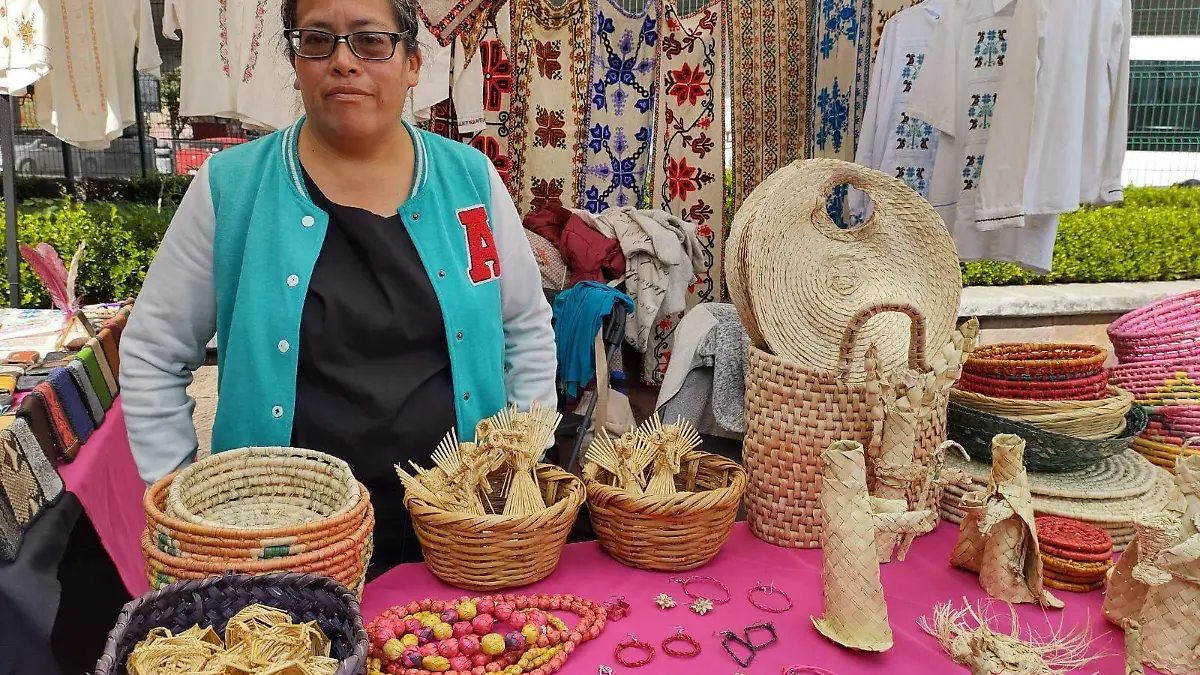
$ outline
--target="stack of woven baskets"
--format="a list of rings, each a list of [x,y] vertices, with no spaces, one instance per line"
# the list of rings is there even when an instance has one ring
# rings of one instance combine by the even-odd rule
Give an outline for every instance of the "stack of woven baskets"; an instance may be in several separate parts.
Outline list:
[[[725,257],[729,293],[752,342],[746,382],[747,428],[743,453],[747,474],[746,507],[750,530],[764,541],[790,547],[820,547],[821,451],[837,440],[855,441],[867,448],[869,481],[880,458],[882,411],[879,383],[868,383],[867,348],[879,357],[874,366],[885,375],[911,368],[923,377],[954,332],[961,292],[961,275],[953,242],[933,208],[901,182],[882,173],[836,160],[809,160],[788,165],[770,176],[751,193],[735,216]],[[917,412],[913,459],[929,468],[945,436],[945,397],[937,396]],[[834,188],[847,183],[863,191],[875,204],[873,215],[859,227],[841,230],[831,219],[826,206]]]
[[[1053,589],[1076,592],[1090,592],[1104,587],[1109,570],[1113,567],[1114,545],[1113,538],[1107,531],[1077,520],[1053,516],[1036,517],[1036,527],[1042,561],[1045,585]]]
[[[374,515],[367,490],[354,478],[346,462],[322,453],[294,448],[244,448],[215,454],[155,483],[143,498],[148,526],[141,539],[152,587],[158,589],[178,580],[199,579],[228,572],[259,574],[286,571],[312,573],[332,578],[360,594],[372,551]]]
[[[1077,470],[1128,450],[1135,436],[1147,425],[1144,411],[1134,404],[1134,395],[1107,383],[1106,350],[1092,345],[1060,344],[1001,344],[977,348],[964,365],[964,373],[951,397],[952,404],[949,412],[951,437],[963,444],[972,457],[990,458],[991,438],[1000,433],[1015,433],[1027,441],[1025,464],[1030,471],[1057,472]]]
[[[1165,299],[1129,313],[1111,324],[1108,330],[1119,362],[1110,372],[1111,382],[1131,392],[1141,404],[1151,407],[1151,422],[1143,434],[1133,442],[1133,447],[1157,465],[1172,471],[1179,456],[1200,454],[1200,449],[1188,446],[1188,439],[1200,436],[1200,291],[1193,291]]]

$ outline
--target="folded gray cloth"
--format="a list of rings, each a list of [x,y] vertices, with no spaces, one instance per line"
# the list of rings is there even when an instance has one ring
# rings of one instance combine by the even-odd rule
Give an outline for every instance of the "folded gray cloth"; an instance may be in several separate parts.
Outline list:
[[[687,314],[676,331],[676,344],[657,406],[663,419],[669,421],[681,417],[693,423],[701,433],[729,438],[740,438],[745,432],[745,390],[744,375],[748,361],[749,338],[741,324],[735,308],[731,304],[703,303]],[[699,329],[694,332],[686,330],[689,325]]]

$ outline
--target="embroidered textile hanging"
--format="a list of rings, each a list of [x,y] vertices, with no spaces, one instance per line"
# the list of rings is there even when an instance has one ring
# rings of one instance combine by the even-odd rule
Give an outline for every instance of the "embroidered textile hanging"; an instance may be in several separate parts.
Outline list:
[[[586,164],[583,173],[581,191],[584,208],[596,214],[610,207],[640,206],[651,156],[651,129],[655,90],[655,57],[659,32],[659,7],[656,0],[649,0],[643,13],[639,15],[629,14],[611,0],[596,0],[592,52],[592,69],[587,130]]]
[[[887,21],[903,10],[921,3],[922,0],[873,0],[871,11],[871,38],[870,61],[867,66],[868,70],[872,67],[879,49],[884,28]],[[857,120],[861,123],[861,112]],[[871,83],[866,79],[868,87]]]
[[[790,162],[804,157],[804,138],[808,124],[807,89],[807,0],[730,0],[730,76],[732,91],[734,210],[738,208],[749,193],[771,173]]]
[[[702,248],[707,271],[698,275],[689,288],[688,306],[720,299],[720,290],[724,202],[724,149],[725,129],[723,103],[725,94],[724,49],[725,26],[724,5],[718,0],[687,15],[679,14],[674,0],[666,0],[663,7],[664,22],[658,53],[658,95],[655,126],[656,142],[652,205],[696,225],[696,236]],[[667,317],[659,322],[646,355],[643,380],[653,384],[660,384],[670,355],[670,340],[678,317]]]
[[[442,46],[449,46],[454,39],[469,29],[478,15],[489,10],[491,5],[495,4],[495,0],[419,0],[418,9],[420,17],[430,32]]]
[[[812,83],[809,92],[811,102],[808,139],[809,156],[853,161],[859,125],[865,105],[870,54],[873,37],[871,33],[871,0],[822,0],[813,6],[811,45]]]
[[[514,185],[511,178],[510,141],[511,128],[510,103],[513,90],[514,76],[509,58],[511,41],[510,6],[508,1],[494,5],[478,19],[479,27],[466,30],[463,36],[464,48],[472,51],[471,43],[475,43],[473,58],[480,59],[483,73],[483,109],[486,127],[471,138],[470,144],[489,158],[515,198]],[[477,29],[479,38],[472,37]]]
[[[587,131],[584,125],[587,110],[592,30],[588,0],[568,0],[558,7],[551,0],[513,0],[512,23],[513,47],[512,67],[517,79],[511,100],[511,168],[515,202],[522,215],[547,203],[573,208],[580,204],[579,193]]]

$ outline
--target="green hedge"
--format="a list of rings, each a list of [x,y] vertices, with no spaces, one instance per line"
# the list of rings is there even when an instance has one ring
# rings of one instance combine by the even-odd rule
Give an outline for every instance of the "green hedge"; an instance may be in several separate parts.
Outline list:
[[[1029,284],[1164,281],[1200,278],[1200,189],[1181,187],[1167,188],[1131,188],[1126,191],[1124,204],[1102,208],[1089,208],[1061,217],[1054,253],[1053,271],[1049,275],[1037,276],[1008,263],[976,262],[963,264],[964,284],[993,286]]]
[[[63,196],[53,200],[32,199],[20,204],[18,211],[18,235],[21,242],[33,245],[42,242],[52,243],[68,266],[81,238],[87,242],[77,281],[77,291],[89,302],[102,302],[124,298],[137,293],[169,222],[172,210],[128,202],[80,202]],[[50,307],[50,300],[41,282],[27,265],[22,262],[20,276],[22,307]],[[0,279],[4,279],[5,287],[0,298],[0,306],[8,305],[6,260],[0,259]],[[4,249],[6,232],[2,205],[0,205],[0,258]]]
[[[1127,190],[1124,204],[1105,208],[1085,209],[1062,217],[1054,255],[1054,271],[1048,276],[1036,276],[1007,263],[968,263],[963,265],[965,285],[1008,285],[1083,282],[1178,280],[1200,278],[1200,188],[1140,188]],[[136,295],[186,184],[186,178],[152,178],[104,186],[105,193],[121,198],[114,201],[83,201],[67,196],[23,199],[19,207],[18,233],[21,241],[32,245],[44,241],[53,244],[67,263],[81,239],[88,240],[78,285],[87,302],[100,302]],[[39,280],[23,263],[21,267],[22,306],[49,307],[49,300]],[[4,249],[3,211],[0,207],[0,254]],[[0,281],[8,278],[0,255]],[[7,293],[0,293],[0,307],[7,303]],[[101,191],[94,181],[88,190]]]

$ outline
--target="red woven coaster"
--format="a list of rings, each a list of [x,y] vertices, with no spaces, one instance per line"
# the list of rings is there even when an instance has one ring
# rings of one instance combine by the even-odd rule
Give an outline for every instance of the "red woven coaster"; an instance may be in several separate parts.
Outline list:
[[[1098,554],[1112,551],[1114,542],[1110,534],[1105,530],[1078,520],[1054,516],[1040,516],[1035,519],[1038,541],[1064,551]]]
[[[1111,549],[1100,553],[1088,553],[1076,551],[1065,550],[1043,541],[1039,541],[1039,548],[1042,553],[1073,561],[1082,562],[1102,562],[1111,560],[1115,550]]]
[[[1049,578],[1046,578],[1042,581],[1044,586],[1051,589],[1065,591],[1081,593],[1085,593],[1103,589],[1105,585],[1104,581],[1086,585],[1064,582]]]

